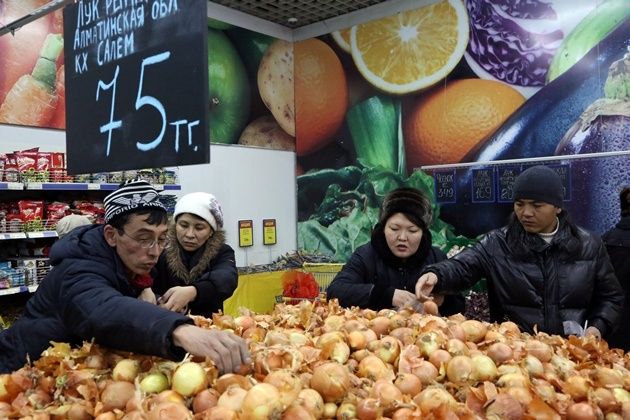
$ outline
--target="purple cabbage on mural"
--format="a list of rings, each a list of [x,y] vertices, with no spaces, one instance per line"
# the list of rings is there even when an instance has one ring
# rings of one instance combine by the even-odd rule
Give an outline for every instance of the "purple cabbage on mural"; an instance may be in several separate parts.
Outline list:
[[[470,40],[467,50],[468,55],[484,70],[497,79],[513,85],[532,87],[539,87],[545,85],[545,77],[550,63],[564,35],[561,29],[551,30],[545,33],[534,33],[526,29],[524,20],[541,20],[552,21],[557,20],[557,15],[552,7],[552,3],[534,0],[465,0],[469,14]],[[539,31],[546,29],[541,22],[533,22]]]

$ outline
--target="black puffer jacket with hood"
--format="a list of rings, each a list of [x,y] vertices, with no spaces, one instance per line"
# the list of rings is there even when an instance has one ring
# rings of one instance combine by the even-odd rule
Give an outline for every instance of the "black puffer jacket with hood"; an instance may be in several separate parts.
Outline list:
[[[0,333],[0,373],[13,371],[23,366],[29,356],[31,361],[36,360],[52,341],[80,344],[84,340],[92,340],[107,347],[144,354],[149,354],[172,359],[182,359],[185,351],[173,345],[171,337],[173,330],[180,325],[193,323],[190,318],[137,299],[139,292],[129,284],[124,265],[113,248],[104,240],[103,225],[91,225],[75,229],[53,245],[50,255],[52,269],[42,282],[34,296],[28,301],[24,315],[9,328]]]
[[[389,248],[386,242],[382,224],[377,224],[373,230],[370,242],[360,247],[355,251],[327,289],[327,298],[337,298],[341,306],[348,307],[355,306],[377,310],[392,307],[392,300],[395,289],[400,289],[415,293],[415,284],[426,265],[444,260],[446,256],[440,249],[431,246],[431,236],[428,230],[424,232],[418,251],[406,260],[396,257]],[[465,302],[463,296],[457,294],[447,296],[440,308],[440,314],[446,316],[459,312],[463,313],[465,309]]]
[[[197,291],[196,298],[187,306],[192,314],[209,317],[223,308],[223,301],[233,294],[237,286],[238,276],[233,249],[225,243],[225,233],[219,229],[207,240],[205,245],[191,253],[185,251],[179,245],[170,247],[164,251],[152,273],[154,280],[152,288],[156,295],[161,296],[169,289],[176,286],[194,286]],[[171,237],[175,237],[175,227],[171,226],[169,233]]]
[[[539,235],[526,232],[514,216],[508,225],[487,234],[471,248],[466,249],[449,260],[427,267],[426,271],[435,272],[439,279],[434,289],[434,293],[453,293],[471,287],[482,278],[487,279],[491,319],[497,322],[508,320],[515,322],[523,330],[531,333],[536,325],[538,331],[554,334],[564,335],[563,321],[574,321],[583,327],[587,320],[589,326],[597,327],[604,337],[619,323],[624,296],[603,244],[599,238],[569,222],[564,211],[559,216],[560,226],[551,243],[546,243]]]

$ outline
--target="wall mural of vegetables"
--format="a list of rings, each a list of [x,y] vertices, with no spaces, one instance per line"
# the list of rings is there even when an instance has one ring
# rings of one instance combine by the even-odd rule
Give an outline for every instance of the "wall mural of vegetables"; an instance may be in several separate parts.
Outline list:
[[[0,124],[11,124],[65,129],[65,96],[63,64],[63,41],[62,37],[63,27],[61,10],[58,10],[22,27],[10,35],[0,36]],[[0,22],[11,22],[48,3],[48,0],[2,0],[0,4]]]
[[[326,121],[316,113],[296,116],[298,164],[303,174],[298,177],[298,246],[304,250],[327,253],[342,261],[368,240],[384,193],[402,184],[419,187],[435,198],[432,174],[415,170],[419,166],[545,157],[593,152],[630,150],[630,135],[625,80],[621,75],[627,63],[621,60],[630,42],[630,10],[625,0],[528,1],[444,0],[437,3],[362,24],[318,38],[332,47],[343,67],[348,87],[348,107],[343,125],[308,153],[301,152],[300,126]],[[618,216],[616,191],[623,183],[630,184],[628,157],[583,159],[566,163],[571,169],[572,183],[568,207],[577,222],[600,233],[612,225]],[[455,169],[455,202],[441,204],[432,231],[437,244],[447,250],[456,245],[464,245],[480,234],[503,224],[511,208],[509,199],[483,204],[473,202],[471,195],[472,168]],[[606,83],[608,70],[616,75]]]

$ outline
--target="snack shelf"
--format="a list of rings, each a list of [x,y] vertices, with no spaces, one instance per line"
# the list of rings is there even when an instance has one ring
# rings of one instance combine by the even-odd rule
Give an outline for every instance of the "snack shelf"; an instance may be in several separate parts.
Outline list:
[[[35,286],[24,286],[12,287],[5,289],[0,289],[0,296],[16,294],[21,293],[34,293],[37,289],[38,285],[33,285]]]
[[[115,190],[119,187],[119,183],[62,183],[40,182],[28,182],[23,184],[23,189],[30,190],[40,190],[63,191],[111,191]],[[175,184],[153,184],[154,188],[159,191],[168,190],[181,190],[181,185]],[[21,183],[12,183],[16,185]],[[16,190],[21,188],[12,188]]]

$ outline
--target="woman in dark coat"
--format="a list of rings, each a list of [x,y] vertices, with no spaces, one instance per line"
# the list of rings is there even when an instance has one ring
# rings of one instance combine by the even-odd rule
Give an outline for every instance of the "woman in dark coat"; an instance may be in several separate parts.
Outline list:
[[[223,223],[223,214],[219,203],[212,194],[201,192],[194,192],[181,197],[176,204],[172,224],[169,231],[171,238],[176,238],[173,245],[162,253],[153,273],[154,279],[152,289],[157,297],[157,303],[161,306],[174,311],[181,312],[189,311],[194,315],[200,315],[208,317],[222,309],[224,300],[232,295],[237,286],[238,274],[235,263],[234,250],[225,243],[225,235],[222,229]]]
[[[432,215],[430,202],[419,190],[411,188],[400,188],[393,191],[384,199],[379,220],[372,233],[370,242],[358,248],[334,279],[327,290],[327,298],[337,298],[343,307],[356,306],[378,310],[385,308],[398,308],[408,305],[419,308],[414,292],[416,281],[426,265],[440,261],[446,258],[443,252],[433,246],[429,227]],[[445,299],[439,310],[443,316],[465,311],[465,301],[462,295],[451,295]]]
[[[620,196],[621,218],[614,228],[605,233],[602,238],[605,244],[617,277],[623,288],[625,293],[625,298],[623,312],[621,318],[623,321],[617,330],[612,333],[608,340],[609,346],[612,347],[621,348],[626,351],[630,351],[630,308],[630,187],[626,187],[621,191]]]

